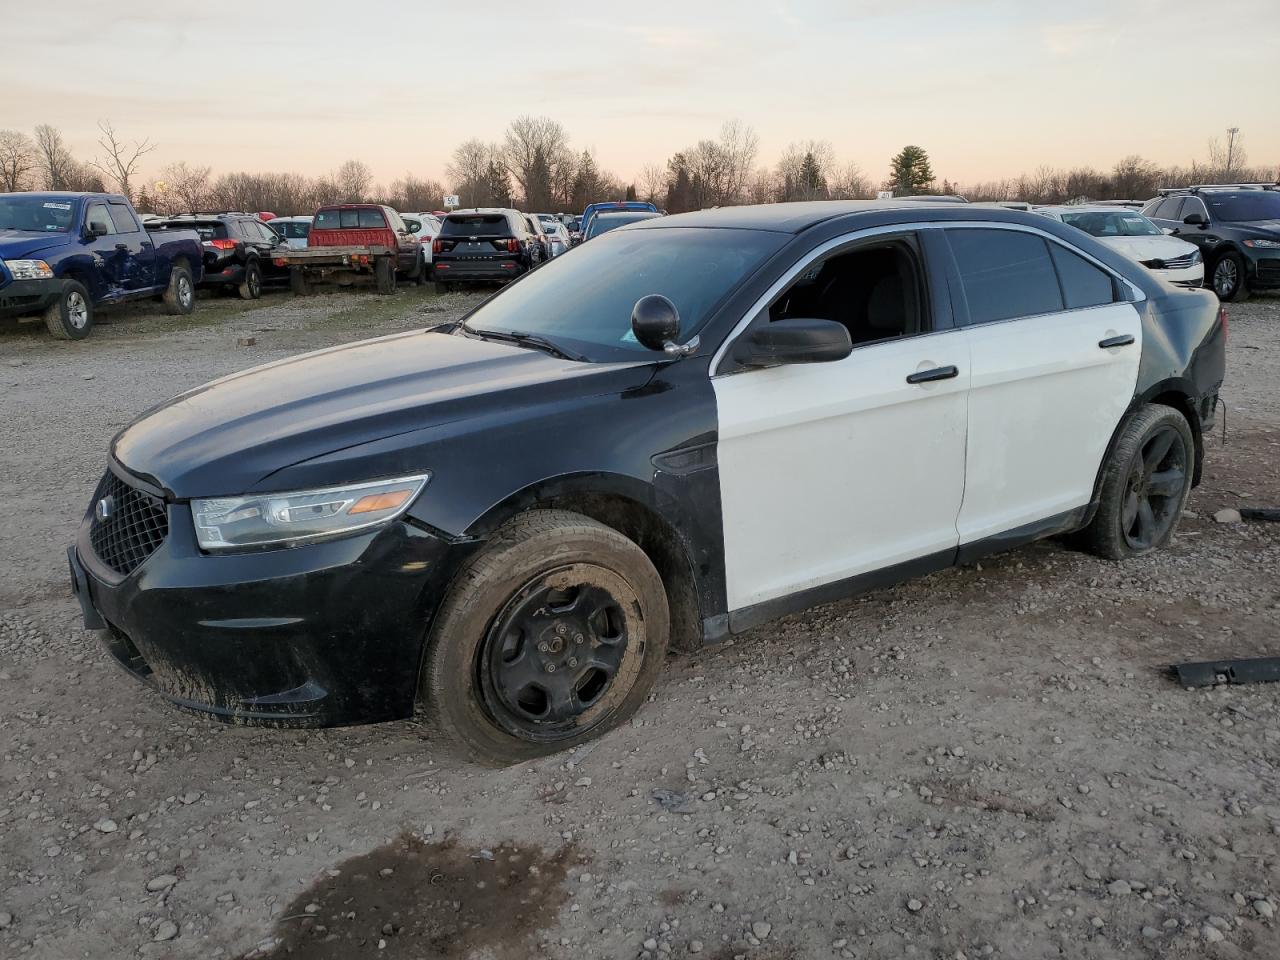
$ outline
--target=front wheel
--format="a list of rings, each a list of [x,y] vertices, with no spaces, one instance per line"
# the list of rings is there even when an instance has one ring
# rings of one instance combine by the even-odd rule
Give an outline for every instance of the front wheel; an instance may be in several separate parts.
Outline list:
[[[557,510],[535,510],[519,516],[495,533],[489,544],[460,570],[436,620],[420,680],[420,700],[448,742],[475,760],[502,766],[554,753],[591,739],[629,718],[644,701],[661,666],[669,640],[669,609],[661,578],[644,552],[619,532],[579,514]]]
[[[1195,461],[1194,437],[1186,419],[1178,410],[1154,403],[1139,410],[1126,422],[1105,466],[1099,494],[1099,508],[1092,522],[1083,532],[1084,544],[1093,552],[1107,559],[1121,560],[1146,554],[1171,541],[1191,487]]]
[[[58,339],[69,340],[79,340],[87,337],[93,325],[94,317],[92,301],[86,288],[77,281],[66,281],[55,302],[44,311],[45,324],[51,335]]]
[[[195,300],[195,289],[190,267],[185,263],[174,263],[169,284],[162,298],[166,312],[171,315],[188,315],[193,312]]]
[[[1245,280],[1245,265],[1241,256],[1233,252],[1226,252],[1214,264],[1211,276],[1212,286],[1219,299],[1224,302],[1239,302],[1247,299],[1249,293]]]

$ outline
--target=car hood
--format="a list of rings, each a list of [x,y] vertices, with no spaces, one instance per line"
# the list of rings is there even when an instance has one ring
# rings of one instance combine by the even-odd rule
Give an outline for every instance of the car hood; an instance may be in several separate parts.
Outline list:
[[[182,394],[144,413],[112,440],[112,455],[127,471],[164,489],[173,499],[234,494],[272,487],[266,478],[290,466],[354,446],[535,403],[560,402],[641,386],[648,379],[653,361],[605,364],[562,360],[538,350],[466,337],[415,331],[305,354],[237,373]],[[354,475],[335,482],[369,478]]]
[[[1256,233],[1259,238],[1272,239],[1280,239],[1280,220],[1266,220],[1262,221],[1256,221],[1240,222],[1236,224],[1239,228]]]
[[[68,241],[67,234],[5,229],[0,231],[0,260],[21,259],[28,259],[47,249],[65,245]]]
[[[1195,245],[1172,236],[1163,235],[1159,236],[1107,237],[1098,238],[1101,242],[1135,260],[1142,261],[1157,259],[1166,260],[1188,255],[1198,249]]]

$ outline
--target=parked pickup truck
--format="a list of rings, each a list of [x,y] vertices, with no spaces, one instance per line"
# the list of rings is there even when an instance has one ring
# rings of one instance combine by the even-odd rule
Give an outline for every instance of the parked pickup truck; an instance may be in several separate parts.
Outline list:
[[[145,298],[161,298],[168,314],[189,315],[195,306],[195,289],[202,276],[201,238],[192,230],[166,230],[161,234],[145,230],[128,199],[112,194],[52,192],[0,194],[0,318],[42,314],[50,334],[59,339],[82,339],[90,333],[97,307]]]
[[[296,295],[309,295],[317,282],[335,282],[342,285],[352,285],[372,278],[380,294],[394,293],[398,273],[420,285],[426,281],[427,267],[422,245],[393,208],[375,204],[344,204],[319,209],[308,233],[306,250],[282,252],[273,259],[275,266],[289,266],[291,287]]]

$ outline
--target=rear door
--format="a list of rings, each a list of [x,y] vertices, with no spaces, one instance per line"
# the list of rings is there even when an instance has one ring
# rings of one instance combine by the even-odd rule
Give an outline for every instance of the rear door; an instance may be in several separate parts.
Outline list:
[[[1141,348],[1141,322],[1136,306],[1122,298],[1138,295],[1100,264],[1051,237],[1029,229],[983,224],[950,227],[946,230],[957,268],[958,321],[964,326],[973,371],[969,394],[964,498],[957,523],[961,546],[1056,518],[1089,504],[1106,448],[1135,391]]]

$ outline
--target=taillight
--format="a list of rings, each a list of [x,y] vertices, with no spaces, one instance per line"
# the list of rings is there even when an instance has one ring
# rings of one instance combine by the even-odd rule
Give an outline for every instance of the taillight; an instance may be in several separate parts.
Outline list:
[[[1218,313],[1218,318],[1221,328],[1224,345],[1227,342],[1229,330],[1228,313],[1226,306],[1224,304],[1220,306]]]
[[[432,250],[434,254],[438,254],[443,252],[443,245],[441,239],[434,239],[432,242]]]
[[[237,241],[230,239],[214,239],[207,242],[211,246],[220,250],[234,250],[237,245]]]
[[[507,248],[508,252],[515,253],[519,252],[519,241],[513,238],[507,239]]]

